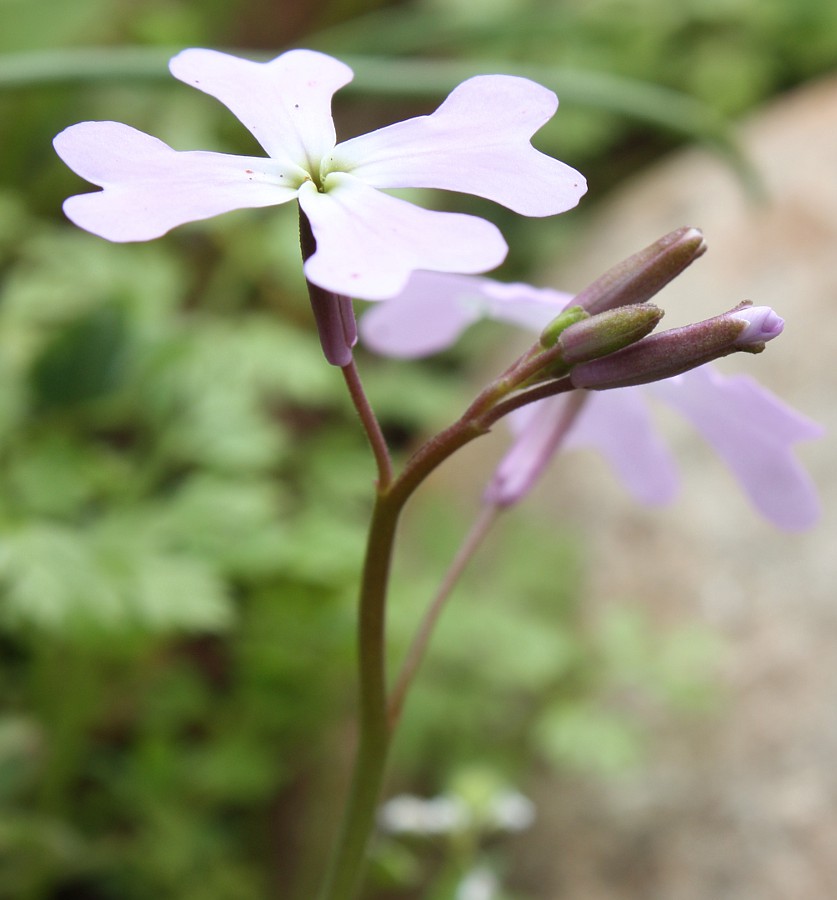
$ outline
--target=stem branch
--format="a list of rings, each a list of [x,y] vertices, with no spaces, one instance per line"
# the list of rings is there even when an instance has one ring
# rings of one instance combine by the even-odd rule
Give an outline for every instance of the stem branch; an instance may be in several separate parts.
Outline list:
[[[390,727],[394,729],[399,721],[408,691],[425,655],[434,629],[459,578],[499,516],[501,508],[495,505],[484,507],[459,549],[444,577],[434,598],[426,611],[407,653],[389,700],[389,717]]]

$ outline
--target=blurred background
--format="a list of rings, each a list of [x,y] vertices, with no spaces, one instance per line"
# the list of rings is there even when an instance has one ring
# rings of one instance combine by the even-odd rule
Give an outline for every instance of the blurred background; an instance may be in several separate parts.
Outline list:
[[[455,84],[478,71],[528,74],[557,91],[562,106],[535,143],[585,173],[591,189],[576,211],[535,223],[469,197],[426,198],[497,221],[513,249],[499,275],[575,291],[608,266],[681,224],[704,226],[712,252],[660,299],[676,320],[711,315],[747,297],[777,306],[790,325],[775,349],[743,366],[809,415],[832,422],[834,338],[820,325],[815,343],[802,322],[822,321],[836,289],[837,172],[837,6],[815,0],[443,0],[291,2],[3,0],[0,16],[0,896],[12,900],[311,900],[330,840],[353,744],[354,600],[374,469],[338,376],[321,358],[300,273],[294,209],[252,210],[185,227],[152,244],[113,245],[75,229],[61,216],[62,199],[89,187],[59,163],[50,139],[68,124],[94,118],[127,122],[178,148],[261,154],[246,131],[222,106],[169,77],[165,62],[183,46],[210,46],[261,59],[304,45],[349,61],[357,76],[334,103],[339,140],[434,108]],[[670,511],[637,510],[595,459],[568,456],[529,507],[509,513],[461,583],[406,710],[392,765],[390,792],[437,797],[471,813],[438,822],[430,807],[386,819],[374,849],[368,900],[744,899],[834,895],[835,690],[832,521],[810,535],[787,537],[758,520],[717,463],[671,422],[684,470],[684,497]],[[507,333],[485,324],[447,354],[416,365],[359,356],[369,393],[398,454],[447,423],[510,356]],[[478,507],[481,487],[506,444],[500,430],[435,477],[406,519],[390,617],[395,661]],[[804,454],[828,498],[834,480],[825,442]]]

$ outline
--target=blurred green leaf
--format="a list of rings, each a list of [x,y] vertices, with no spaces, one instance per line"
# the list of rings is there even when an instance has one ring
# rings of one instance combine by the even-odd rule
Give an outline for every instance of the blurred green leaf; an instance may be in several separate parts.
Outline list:
[[[553,765],[591,772],[615,774],[638,763],[644,755],[644,739],[641,727],[625,718],[587,704],[555,704],[549,712],[540,718],[534,730],[534,741],[539,750]]]
[[[46,47],[51,49],[58,43],[70,40],[106,39],[107,31],[104,25],[109,20],[108,11],[112,5],[106,0],[79,0],[70,7],[59,0],[4,0],[0,5],[0,51],[18,51],[22,48]]]
[[[181,300],[185,285],[184,272],[180,265],[163,245],[118,246],[76,231],[40,229],[21,244],[17,258],[4,283],[3,304],[0,314],[4,328],[41,325],[54,325],[71,322],[106,304],[115,304],[131,311],[131,320],[144,332],[159,328],[163,317],[171,314]]]
[[[124,382],[128,337],[124,314],[114,307],[102,307],[91,312],[55,335],[44,347],[34,362],[32,370],[32,386],[36,406],[48,410],[90,401],[117,390]]]
[[[274,484],[267,481],[248,481],[205,474],[190,478],[160,506],[154,526],[162,542],[213,562],[235,577],[254,580],[282,571],[281,546],[287,538],[287,527],[282,522],[283,510]]]
[[[130,475],[130,469],[123,458],[108,448],[91,444],[72,435],[55,430],[49,431],[27,444],[25,451],[18,454],[8,463],[7,473],[10,501],[7,511],[11,514],[13,507],[18,515],[56,517],[63,518],[81,514],[87,505],[102,499],[110,493],[114,485]]]
[[[172,554],[103,531],[91,533],[43,523],[6,534],[0,553],[0,580],[6,591],[1,615],[8,628],[34,624],[48,631],[81,634],[86,628],[94,632],[140,628],[163,632],[174,630],[213,631],[229,626],[232,617],[225,587],[210,567],[196,559]]]
[[[30,718],[19,715],[3,715],[0,719],[0,809],[17,795],[23,793],[36,777],[39,759],[43,752],[43,735],[35,722]],[[0,856],[2,856],[2,838],[0,838]]]

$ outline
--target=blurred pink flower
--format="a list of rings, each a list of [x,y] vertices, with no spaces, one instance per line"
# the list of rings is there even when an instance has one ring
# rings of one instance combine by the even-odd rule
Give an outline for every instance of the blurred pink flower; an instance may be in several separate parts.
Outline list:
[[[173,227],[237,209],[279,205],[297,199],[312,227],[318,249],[305,263],[306,278],[330,292],[369,299],[382,299],[400,292],[413,270],[474,273],[491,269],[503,261],[508,247],[494,224],[470,215],[430,211],[384,193],[380,189],[436,188],[473,194],[494,201],[526,216],[548,216],[574,207],[586,189],[584,178],[572,168],[534,149],[529,139],[557,110],[557,99],[552,91],[525,78],[500,75],[475,76],[459,85],[433,114],[410,119],[337,144],[330,108],[333,93],[352,79],[352,69],[330,56],[308,50],[292,50],[264,64],[205,49],[188,49],[175,56],[169,65],[173,76],[219,99],[245,124],[269,155],[265,158],[196,151],[178,152],[151,136],[116,122],[86,122],[71,126],[55,138],[55,149],[69,167],[104,190],[70,197],[63,206],[68,217],[80,227],[113,241],[140,241],[159,237]]]
[[[486,492],[487,502],[508,506],[525,497],[559,449],[590,447],[599,451],[637,501],[653,505],[670,502],[678,491],[679,479],[673,456],[653,424],[647,400],[650,395],[664,401],[690,421],[732,471],[747,496],[762,515],[780,528],[798,531],[814,524],[821,509],[814,485],[791,451],[795,443],[822,436],[822,428],[786,405],[747,375],[724,376],[707,364],[655,383],[593,392],[577,391],[532,403],[508,416],[515,440],[496,471]],[[485,317],[539,331],[573,300],[571,295],[521,284],[500,284],[485,278],[416,272],[402,294],[367,312],[359,322],[362,342],[378,353],[405,358],[423,356],[449,347],[468,326]],[[747,340],[764,340],[774,336],[782,321],[765,307],[755,307],[743,317],[748,323]]]

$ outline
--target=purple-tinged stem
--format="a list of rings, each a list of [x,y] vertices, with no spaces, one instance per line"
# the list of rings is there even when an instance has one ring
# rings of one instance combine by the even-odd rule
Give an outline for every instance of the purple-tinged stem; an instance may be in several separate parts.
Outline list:
[[[385,491],[393,480],[392,463],[388,447],[375,414],[363,389],[359,374],[353,359],[347,364],[341,368],[350,396],[363,426],[376,461],[378,472],[378,491]]]
[[[494,505],[484,507],[459,549],[446,573],[413,638],[390,696],[388,708],[390,727],[394,729],[397,725],[410,687],[425,655],[434,629],[456,584],[500,514],[501,507]]]

